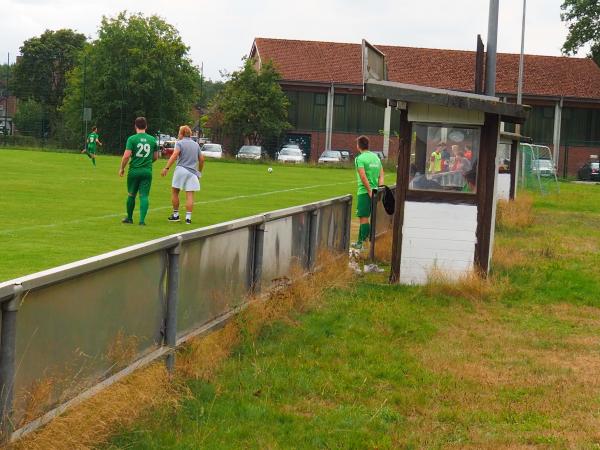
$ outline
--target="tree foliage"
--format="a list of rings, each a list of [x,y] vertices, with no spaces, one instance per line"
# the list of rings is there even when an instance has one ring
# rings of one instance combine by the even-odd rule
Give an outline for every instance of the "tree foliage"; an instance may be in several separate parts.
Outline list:
[[[79,54],[85,45],[87,39],[84,35],[69,29],[62,29],[55,31],[47,30],[41,36],[31,38],[25,41],[20,49],[21,55],[14,67],[12,88],[19,99],[26,100],[33,100],[42,106],[52,122],[56,120],[57,113],[63,102],[67,81],[68,73],[74,68]]]
[[[199,72],[193,65],[188,55],[189,48],[184,44],[177,30],[158,16],[146,17],[141,14],[129,14],[122,12],[113,18],[103,17],[97,39],[85,49],[76,68],[71,75],[64,109],[68,119],[68,126],[73,136],[82,136],[82,106],[92,108],[92,122],[97,125],[106,148],[117,153],[124,147],[126,137],[133,132],[133,122],[136,116],[145,116],[148,120],[150,134],[158,131],[174,134],[179,125],[189,122],[191,110],[198,98]]]
[[[13,119],[16,127],[21,133],[32,137],[41,138],[47,137],[49,124],[45,120],[45,116],[43,106],[38,102],[32,99],[20,101],[18,109]]]
[[[210,112],[219,120],[209,120],[209,124],[214,128],[218,123],[226,134],[233,137],[242,136],[247,144],[261,145],[273,138],[278,136],[290,126],[287,119],[287,109],[289,105],[289,101],[279,85],[280,76],[271,62],[262,65],[261,69],[256,71],[253,60],[247,59],[241,69],[229,75],[223,89],[215,99]]]
[[[585,45],[591,44],[591,56],[599,66],[600,64],[600,2],[597,0],[564,0],[561,6],[562,11],[561,19],[568,24],[569,33],[562,49],[565,54],[572,54],[576,52]]]

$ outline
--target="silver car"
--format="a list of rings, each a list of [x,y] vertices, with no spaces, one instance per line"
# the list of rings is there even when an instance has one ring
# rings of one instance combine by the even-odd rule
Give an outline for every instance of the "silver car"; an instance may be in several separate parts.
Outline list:
[[[319,165],[320,164],[334,164],[341,163],[343,160],[342,155],[340,151],[330,150],[325,150],[321,155],[318,160]]]
[[[217,158],[219,159],[223,157],[223,150],[221,144],[207,143],[202,146],[202,152],[205,157],[210,158]]]
[[[251,145],[243,145],[239,150],[236,156],[237,159],[241,159],[260,160],[263,156],[263,151],[261,146]]]

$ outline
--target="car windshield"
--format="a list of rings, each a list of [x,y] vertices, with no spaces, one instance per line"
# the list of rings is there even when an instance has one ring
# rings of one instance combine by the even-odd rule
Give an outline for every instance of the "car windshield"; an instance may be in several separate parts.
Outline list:
[[[215,144],[205,144],[202,149],[202,151],[207,152],[221,152],[222,150],[221,145]]]
[[[164,145],[165,148],[174,148],[175,146],[175,142],[171,141],[167,141],[169,142],[165,142]]]
[[[285,148],[293,148],[298,149],[300,148],[298,144],[286,144],[282,147]]]
[[[239,153],[248,154],[260,155],[261,151],[260,152],[260,147],[256,146],[244,146],[240,149]]]
[[[333,158],[341,158],[341,153],[338,151],[325,151],[322,155],[322,157]]]
[[[301,156],[301,152],[299,149],[295,148],[284,148],[280,151],[280,155],[289,156]]]

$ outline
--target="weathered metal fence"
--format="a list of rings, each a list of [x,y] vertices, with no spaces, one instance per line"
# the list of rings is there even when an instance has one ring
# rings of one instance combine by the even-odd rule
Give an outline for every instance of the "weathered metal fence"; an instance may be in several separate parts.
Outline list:
[[[0,284],[2,314],[0,338],[0,400],[3,441],[15,440],[47,422],[70,406],[79,402],[143,365],[166,354],[167,368],[174,368],[174,347],[226,320],[244,305],[249,296],[269,287],[273,280],[290,275],[292,266],[298,263],[309,269],[317,262],[319,248],[340,252],[347,251],[349,245],[352,196],[346,196],[245,218],[151,241]],[[43,400],[36,394],[41,388],[50,393]]]

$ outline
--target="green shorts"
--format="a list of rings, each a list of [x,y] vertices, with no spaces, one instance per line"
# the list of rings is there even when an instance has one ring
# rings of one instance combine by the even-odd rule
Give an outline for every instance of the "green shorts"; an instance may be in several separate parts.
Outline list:
[[[89,154],[96,154],[96,147],[90,148],[89,146],[86,151]]]
[[[146,170],[129,170],[127,177],[127,185],[128,193],[133,196],[136,196],[139,190],[140,197],[149,196],[151,186],[152,178],[152,171]]]
[[[356,214],[358,218],[370,217],[371,213],[371,199],[367,193],[362,194],[357,194],[357,210]]]

